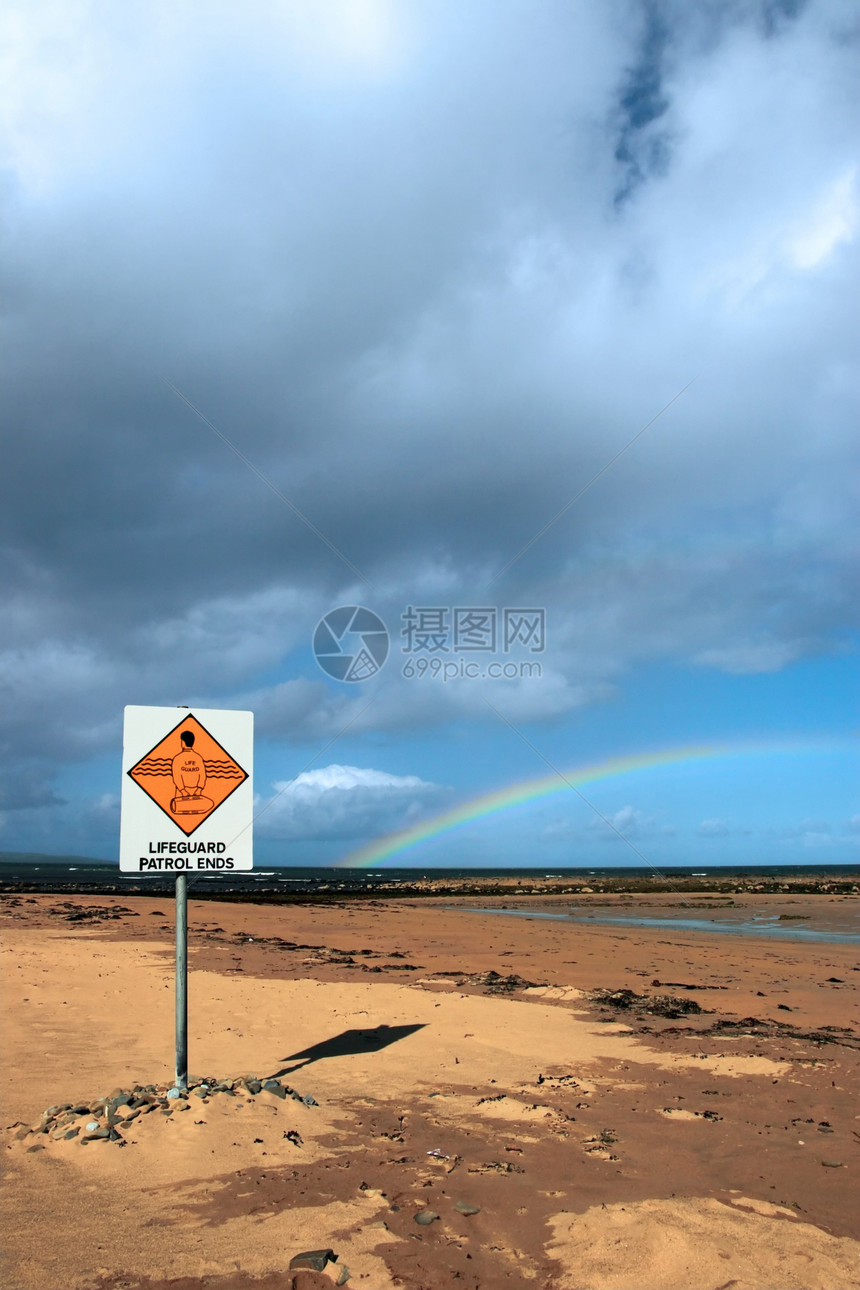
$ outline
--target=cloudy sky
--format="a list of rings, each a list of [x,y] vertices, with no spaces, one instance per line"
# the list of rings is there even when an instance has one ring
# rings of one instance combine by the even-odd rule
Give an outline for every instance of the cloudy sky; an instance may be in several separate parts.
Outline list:
[[[244,5],[147,0],[138,5],[11,0],[2,17],[5,450],[1,848],[116,858],[123,706],[130,703],[254,709],[256,724],[257,855],[263,863],[337,863],[379,836],[537,777],[690,746],[720,746],[721,756],[656,764],[496,812],[402,852],[400,864],[521,865],[853,862],[860,852],[857,782],[857,282],[860,217],[860,17],[850,0],[248,0]],[[341,606],[364,606],[383,619],[391,640],[385,665],[365,680],[335,680],[318,665],[312,644],[319,619]],[[338,648],[357,659],[365,637],[347,631]]]

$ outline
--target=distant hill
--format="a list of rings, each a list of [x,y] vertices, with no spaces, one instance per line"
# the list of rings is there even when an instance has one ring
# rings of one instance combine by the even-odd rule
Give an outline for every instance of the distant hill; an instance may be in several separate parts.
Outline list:
[[[0,851],[0,864],[32,865],[37,864],[82,864],[93,865],[116,864],[116,860],[77,855],[48,855],[40,853]]]

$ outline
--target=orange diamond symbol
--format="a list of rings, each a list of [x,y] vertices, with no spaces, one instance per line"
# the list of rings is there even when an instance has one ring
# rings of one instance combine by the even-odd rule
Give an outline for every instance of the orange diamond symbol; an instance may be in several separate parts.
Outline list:
[[[192,834],[248,777],[247,773],[193,715],[188,714],[134,766],[127,773],[186,836]]]

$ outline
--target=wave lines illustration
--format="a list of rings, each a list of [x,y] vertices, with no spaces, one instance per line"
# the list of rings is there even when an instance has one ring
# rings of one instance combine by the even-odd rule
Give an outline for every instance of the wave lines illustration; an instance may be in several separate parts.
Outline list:
[[[166,758],[147,758],[134,768],[132,775],[172,777],[172,759]],[[234,763],[220,760],[210,761],[204,761],[207,778],[245,779],[245,772]]]

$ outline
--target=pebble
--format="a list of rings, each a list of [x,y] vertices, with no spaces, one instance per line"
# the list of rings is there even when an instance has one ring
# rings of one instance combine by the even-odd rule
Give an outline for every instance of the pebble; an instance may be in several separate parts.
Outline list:
[[[274,1094],[281,1099],[286,1099],[286,1090],[278,1080],[271,1079],[264,1082],[262,1086],[263,1091],[269,1092]]]
[[[253,1095],[260,1094],[262,1087],[262,1083],[257,1080],[245,1080],[245,1086],[248,1092]]]
[[[307,1107],[314,1106],[319,1106],[318,1102],[309,1094],[301,1099]]]
[[[299,1253],[291,1258],[289,1265],[289,1271],[304,1269],[323,1272],[328,1262],[336,1262],[337,1257],[331,1248],[315,1250]]]
[[[167,1091],[166,1095],[168,1099],[174,1100],[180,1097],[182,1092],[178,1087],[174,1086]]]
[[[97,1121],[93,1120],[85,1124],[85,1129],[87,1133],[93,1132],[101,1128]]]
[[[460,1214],[468,1216],[476,1214],[480,1212],[480,1208],[469,1205],[461,1201],[457,1201],[455,1204],[455,1210]]]
[[[821,1162],[822,1166],[832,1168],[838,1168],[845,1167],[843,1162],[840,1162],[832,1160],[822,1160]]]
[[[338,1287],[345,1285],[350,1276],[350,1270],[347,1265],[343,1264],[341,1268],[338,1278],[335,1284]]]
[[[417,1224],[424,1226],[430,1225],[434,1221],[440,1218],[439,1214],[429,1209],[423,1209],[415,1215],[414,1220]]]
[[[85,1133],[81,1139],[82,1143],[98,1140],[108,1140],[112,1131],[106,1127],[98,1127],[93,1131],[89,1131]]]

